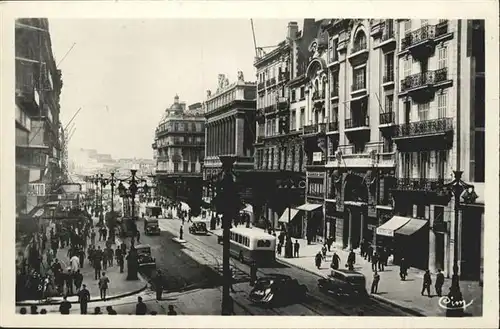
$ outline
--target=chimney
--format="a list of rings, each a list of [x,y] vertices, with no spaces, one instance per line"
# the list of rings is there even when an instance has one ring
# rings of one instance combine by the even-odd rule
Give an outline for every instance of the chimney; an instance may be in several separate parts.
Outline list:
[[[298,32],[298,23],[296,22],[290,22],[288,23],[287,34],[287,38],[291,40],[295,40]]]

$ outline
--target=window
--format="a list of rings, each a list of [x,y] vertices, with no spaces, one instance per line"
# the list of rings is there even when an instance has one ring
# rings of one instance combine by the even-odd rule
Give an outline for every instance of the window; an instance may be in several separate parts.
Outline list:
[[[338,122],[338,104],[332,104],[332,109],[331,122]]]
[[[412,23],[411,20],[406,20],[404,23],[404,33],[405,35],[411,32],[411,28],[413,27],[411,27]]]
[[[394,95],[390,94],[392,95],[386,95],[385,100],[385,112],[387,113],[391,113],[393,110],[393,103]]]
[[[411,75],[412,67],[412,62],[410,58],[404,60],[404,77],[407,77]]]
[[[177,163],[174,163],[174,172],[178,172],[179,170],[179,163],[175,162]]]
[[[179,125],[176,121],[174,124],[174,131],[179,131]]]
[[[384,82],[390,82],[394,81],[394,53],[389,53],[385,55],[384,68]]]
[[[196,172],[196,163],[192,162],[191,165],[191,172]]]
[[[332,73],[332,93],[331,97],[334,97],[339,95],[339,72],[337,71]]]
[[[367,41],[365,33],[361,31],[359,31],[356,36],[353,46],[353,48],[352,52],[356,52],[367,48]]]
[[[403,152],[405,153],[401,153],[402,157],[402,161],[403,167],[402,165],[403,171],[402,176],[405,178],[410,178],[411,176],[411,165],[412,167],[411,160],[411,153]]]
[[[423,179],[427,178],[428,167],[429,161],[429,153],[426,151],[421,151],[417,153],[418,155],[418,168],[419,178]]]
[[[447,92],[445,91],[443,91],[443,93],[438,95],[438,118],[446,118],[447,112]]]
[[[444,179],[446,172],[447,152],[446,150],[439,150],[441,151],[436,151],[436,158],[437,172],[438,178]]]
[[[297,91],[293,90],[291,92],[291,101],[294,102],[296,101],[296,92]]]
[[[418,104],[418,113],[419,121],[423,121],[428,120],[429,108],[429,103],[424,103],[422,104]]]
[[[301,100],[305,98],[305,87],[301,87],[300,90],[300,98]]]
[[[438,55],[438,69],[446,68],[447,66],[447,56],[448,58],[447,47],[445,46],[443,46],[439,48]]]
[[[290,130],[295,130],[296,128],[296,112],[294,109],[292,112],[291,110],[290,121]]]
[[[305,108],[301,108],[300,111],[300,118],[299,127],[301,130],[304,126],[305,122]]]
[[[331,38],[329,44],[329,59],[330,63],[334,62],[338,60],[337,51],[337,40],[339,39],[335,39]]]
[[[353,72],[353,90],[358,90],[367,88],[366,87],[365,82],[366,76],[366,72],[365,67],[361,67],[363,68],[354,69]]]
[[[183,165],[183,172],[186,173],[187,173],[189,168],[188,164],[189,166],[188,162],[184,162]]]

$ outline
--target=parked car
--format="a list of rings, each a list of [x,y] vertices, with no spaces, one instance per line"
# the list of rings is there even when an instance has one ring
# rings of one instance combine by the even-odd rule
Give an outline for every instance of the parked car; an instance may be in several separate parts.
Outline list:
[[[135,246],[138,256],[138,262],[139,266],[151,266],[155,267],[156,265],[156,261],[154,257],[153,259],[151,252],[151,248],[149,245],[145,244],[141,244],[136,246]]]
[[[332,270],[330,275],[325,278],[318,279],[318,287],[320,291],[340,297],[364,297],[368,296],[366,289],[366,278],[362,273],[345,269],[339,269],[335,270]]]
[[[208,232],[207,227],[205,222],[194,222],[189,228],[189,233],[194,234],[207,234]]]
[[[258,279],[255,284],[249,295],[250,301],[257,304],[271,306],[276,307],[274,306],[284,305],[303,300],[306,296],[307,292],[307,287],[291,277],[286,275],[273,274]]]

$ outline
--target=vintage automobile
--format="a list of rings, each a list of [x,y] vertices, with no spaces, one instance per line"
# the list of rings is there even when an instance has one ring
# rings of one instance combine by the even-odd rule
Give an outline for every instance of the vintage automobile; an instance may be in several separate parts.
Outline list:
[[[149,245],[145,244],[142,244],[135,246],[137,252],[138,258],[138,262],[139,266],[143,267],[144,266],[151,266],[155,267],[156,265],[156,261],[154,257],[153,259],[151,252],[151,248]]]
[[[321,292],[328,293],[338,297],[359,297],[363,298],[368,296],[366,289],[366,277],[361,273],[345,269],[331,270],[331,274],[324,278],[318,279],[318,287]]]
[[[307,287],[291,277],[287,275],[275,274],[270,274],[257,279],[253,289],[250,291],[249,298],[252,303],[275,307],[277,306],[291,304],[289,303],[299,302],[305,298],[307,294]]]
[[[158,220],[159,219],[145,217],[144,220],[144,234],[146,235],[150,235],[154,234],[159,235],[161,231],[159,227]]]
[[[205,222],[194,222],[189,228],[189,233],[194,234],[207,234],[208,232],[207,227]]]

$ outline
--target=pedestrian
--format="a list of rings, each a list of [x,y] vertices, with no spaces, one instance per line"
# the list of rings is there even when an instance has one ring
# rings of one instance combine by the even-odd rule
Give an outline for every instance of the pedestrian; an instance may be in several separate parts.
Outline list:
[[[98,252],[94,252],[93,259],[93,263],[95,278],[95,280],[98,280],[100,278],[101,268],[102,270],[101,263],[101,259],[97,253]]]
[[[102,313],[100,307],[95,307],[93,315],[101,315]]]
[[[407,276],[407,267],[405,258],[403,256],[400,261],[400,275],[401,281],[405,281]]]
[[[347,261],[348,269],[352,271],[353,269],[354,271],[355,258],[355,254],[352,248],[349,254]]]
[[[77,294],[78,294],[78,301],[80,305],[80,310],[81,314],[87,314],[87,309],[88,303],[90,300],[90,293],[87,289],[85,283],[84,285],[83,283],[82,288]]]
[[[442,287],[444,284],[444,276],[440,269],[437,270],[435,286],[436,293],[440,298],[442,295]]]
[[[103,234],[103,241],[107,241],[107,238],[108,232],[105,226],[103,226],[102,228],[103,232],[102,230]]]
[[[378,271],[384,271],[385,257],[385,250],[382,248],[380,248],[378,259]]]
[[[107,306],[106,308],[108,316],[109,315],[117,315],[117,313],[113,308],[112,306]]]
[[[107,248],[108,256],[109,266],[112,267],[113,265],[113,261],[114,249],[113,251],[112,247],[108,247],[110,248]]]
[[[367,260],[370,264],[373,255],[374,253],[373,247],[370,243],[367,248]]]
[[[429,271],[428,268],[425,272],[423,279],[423,284],[421,294],[423,296],[425,291],[427,291],[428,295],[428,297],[431,297],[430,292],[430,287],[432,283],[432,279]]]
[[[322,251],[318,251],[318,252],[315,257],[315,264],[318,270],[319,268],[320,270],[322,260],[323,258],[321,252]]]
[[[72,270],[71,272],[71,268],[68,268],[64,278],[65,278],[66,290],[66,295],[70,296],[74,294],[73,289],[73,282],[74,276]]]
[[[252,261],[250,269],[250,286],[254,286],[257,280],[257,265],[255,261]]]
[[[147,313],[147,307],[145,303],[143,303],[143,301],[142,297],[139,296],[138,298],[138,302],[136,305],[136,310],[135,314],[138,315],[146,315]]]
[[[79,265],[81,269],[84,265],[85,254],[84,249],[82,246],[81,248],[79,248],[78,252],[78,256],[80,264]]]
[[[334,239],[331,235],[327,240],[328,253],[329,252],[331,251],[331,247],[333,243]]]
[[[118,251],[116,258],[118,265],[120,269],[120,273],[123,273],[124,271],[124,256],[121,250],[117,249],[117,253]]]
[[[177,315],[177,313],[174,309],[174,306],[173,305],[169,305],[168,308],[167,316],[168,315]]]
[[[380,276],[376,270],[374,272],[372,284],[371,288],[371,292],[372,294],[376,294],[378,291],[378,285],[380,280]]]
[[[278,243],[277,250],[277,254],[281,256],[282,248],[282,244],[280,243]]]
[[[183,238],[183,226],[182,225],[180,226],[179,239],[182,240]]]
[[[383,261],[384,260],[383,264],[384,266],[388,266],[388,262],[389,254],[390,254],[388,248],[384,247],[383,250],[384,248],[384,257]]]
[[[372,271],[377,271],[377,265],[379,260],[379,256],[377,252],[375,251],[371,257]]]
[[[73,279],[75,287],[77,292],[80,291],[81,286],[83,281],[83,276],[79,269],[74,274],[74,279]]]
[[[153,278],[153,284],[156,294],[156,300],[160,301],[162,299],[163,287],[163,276],[160,270],[158,270],[156,274]]]
[[[70,261],[70,268],[72,272],[75,272],[80,269],[80,259],[75,252],[71,258]]]
[[[107,270],[108,264],[109,263],[108,256],[109,255],[106,249],[105,248],[102,252],[102,266],[103,270]]]
[[[322,252],[322,256],[324,260],[326,260],[327,246],[327,245],[328,244],[324,243],[321,250]]]
[[[136,230],[137,243],[140,243],[140,231],[138,230]]]
[[[300,245],[297,239],[296,242],[294,244],[294,257],[299,258],[299,253]]]
[[[100,291],[100,295],[104,302],[105,300],[106,302],[106,293],[108,289],[108,286],[110,282],[109,278],[105,275],[105,272],[102,272],[102,274],[99,280],[99,283],[98,283]]]
[[[233,283],[235,279],[233,269],[234,268],[230,267],[230,290],[233,294],[234,293],[236,292],[233,287]]]
[[[96,234],[94,229],[93,228],[90,235],[91,239],[91,244],[94,245],[95,245]]]
[[[63,300],[60,305],[59,310],[60,314],[66,315],[70,314],[70,310],[72,306],[70,302],[68,301],[66,295],[65,297],[64,295]]]
[[[340,258],[336,252],[334,250],[334,254],[332,255],[332,259],[331,268],[337,270],[335,269],[339,269],[340,262]]]
[[[366,260],[366,240],[363,238],[360,244],[360,256],[365,258]]]

